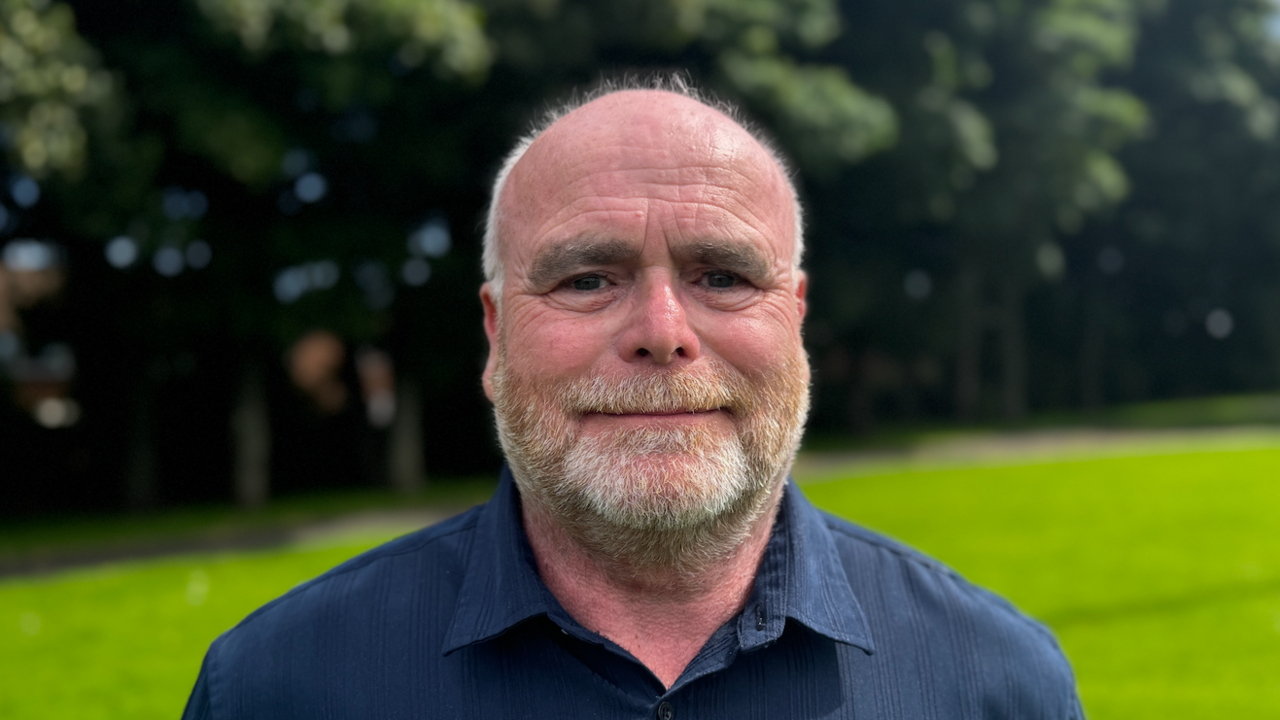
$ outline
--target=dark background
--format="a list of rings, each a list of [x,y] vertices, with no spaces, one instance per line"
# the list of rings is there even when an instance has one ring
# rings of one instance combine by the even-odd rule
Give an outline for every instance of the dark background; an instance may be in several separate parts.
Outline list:
[[[241,6],[228,0],[122,0],[117,2],[15,3],[0,12],[0,119],[4,149],[0,281],[0,516],[238,501],[342,487],[398,486],[492,472],[500,462],[478,377],[486,353],[478,304],[480,225],[495,165],[544,109],[603,78],[677,72],[743,106],[794,159],[807,214],[811,304],[806,339],[816,372],[811,440],[836,443],[907,423],[1018,423],[1065,410],[1089,413],[1144,400],[1272,390],[1280,364],[1279,58],[1273,7],[1263,0],[997,0],[991,2],[782,0],[736,2],[494,0]],[[329,379],[346,391],[341,407],[322,409],[288,374],[295,343],[318,330],[345,348]],[[399,414],[386,426],[368,420],[369,380],[357,360],[372,351],[394,362]],[[337,276],[295,297],[280,287],[325,262]],[[425,249],[413,239],[424,226],[448,229],[449,247]],[[106,251],[122,236],[138,257],[117,268]],[[425,284],[409,282],[402,270],[409,261],[431,268]],[[302,199],[306,174],[324,179],[320,198]],[[192,261],[196,242],[212,251],[207,265]]]

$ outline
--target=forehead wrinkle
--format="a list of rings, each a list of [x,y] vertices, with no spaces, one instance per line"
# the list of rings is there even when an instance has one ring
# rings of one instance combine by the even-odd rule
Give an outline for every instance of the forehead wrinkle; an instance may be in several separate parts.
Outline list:
[[[517,165],[499,200],[516,217],[504,218],[502,224],[520,217],[539,226],[525,237],[555,235],[554,228],[574,222],[575,209],[600,198],[624,203],[605,210],[631,211],[624,204],[630,199],[690,203],[695,226],[709,215],[723,214],[747,225],[747,234],[768,242],[781,258],[788,236],[793,244],[798,242],[785,215],[791,215],[792,193],[779,193],[779,186],[788,187],[782,169],[754,139],[721,126],[722,117],[708,118],[699,110],[700,118],[661,118],[656,126],[645,123],[602,124],[580,112],[568,115],[540,136]],[[672,136],[673,126],[685,126],[688,132]],[[680,223],[677,238],[691,229]]]
[[[705,200],[683,200],[678,203],[693,210],[693,217],[679,218],[667,232],[672,233],[668,240],[670,246],[685,245],[682,239],[688,236],[714,243],[729,242],[731,237],[739,237],[744,241],[758,240],[774,251],[779,262],[790,264],[790,253],[780,251],[780,244],[784,239],[772,235],[773,226],[762,217],[754,213],[750,205],[743,203],[724,204]],[[564,208],[540,228],[539,234],[544,236],[556,234],[556,230],[581,220],[585,216],[576,211],[576,202]],[[646,229],[640,231],[641,236],[648,237],[647,227],[654,219],[650,210],[655,202],[666,203],[671,200],[655,200],[642,194],[632,199],[644,199],[643,205],[629,208],[592,208],[588,214],[610,215],[616,212],[641,211],[644,215]],[[743,224],[739,229],[727,231],[731,234],[722,239],[707,235],[706,230],[698,230],[701,218],[708,218],[708,222],[715,223],[717,216],[734,218]],[[580,233],[566,233],[567,239],[553,243],[549,248],[599,240],[627,244],[623,240],[596,232],[587,231]],[[764,259],[761,249],[752,244],[751,251]],[[767,270],[754,276],[758,277],[773,276]],[[757,220],[760,224],[752,224],[751,219]],[[629,259],[621,256],[618,261]],[[594,264],[607,264],[603,261]]]

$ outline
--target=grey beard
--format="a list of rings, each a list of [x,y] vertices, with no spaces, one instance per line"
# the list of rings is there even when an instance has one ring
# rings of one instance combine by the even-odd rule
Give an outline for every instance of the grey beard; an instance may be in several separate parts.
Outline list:
[[[798,445],[808,407],[807,372],[790,366],[752,382],[730,368],[716,367],[711,374],[663,370],[618,381],[591,378],[548,390],[545,383],[514,376],[501,353],[493,381],[498,433],[525,506],[561,527],[579,547],[613,570],[635,577],[659,573],[693,577],[731,556],[745,541],[772,503]],[[725,436],[701,427],[670,429],[630,428],[602,436],[578,437],[575,420],[586,412],[652,412],[689,407],[724,410],[730,414],[736,431]]]

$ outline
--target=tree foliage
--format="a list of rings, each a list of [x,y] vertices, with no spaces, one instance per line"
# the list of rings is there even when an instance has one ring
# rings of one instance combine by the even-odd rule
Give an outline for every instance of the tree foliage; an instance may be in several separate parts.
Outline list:
[[[908,3],[814,0],[136,0],[118,4],[0,0],[0,114],[9,168],[39,180],[46,200],[13,210],[6,237],[54,237],[66,247],[73,272],[64,300],[24,317],[25,353],[56,341],[73,345],[86,373],[110,378],[121,390],[93,398],[86,379],[86,436],[137,436],[134,430],[94,426],[92,418],[151,415],[158,445],[224,423],[241,379],[265,371],[273,412],[291,403],[279,358],[300,336],[325,328],[353,345],[385,347],[424,390],[428,464],[434,472],[466,472],[496,461],[475,376],[484,351],[476,303],[479,225],[492,172],[507,146],[547,105],[604,76],[678,70],[747,107],[795,159],[808,208],[813,307],[807,338],[816,365],[818,430],[841,433],[883,417],[963,414],[972,417],[1159,395],[1264,387],[1276,378],[1280,297],[1267,281],[1276,264],[1276,239],[1277,46],[1268,29],[1275,12],[1266,0],[930,0]],[[174,490],[173,498],[226,494],[226,463],[208,462],[207,493]],[[1215,310],[1228,312],[1237,329],[1228,342],[1199,330]],[[161,474],[202,473],[163,451]],[[227,456],[225,429],[201,446],[209,458]],[[182,407],[203,403],[207,417],[182,419]]]
[[[19,167],[40,178],[54,171],[74,175],[81,170],[85,157],[87,113],[103,111],[112,100],[113,77],[99,65],[97,53],[75,32],[73,12],[67,5],[36,0],[5,0],[0,6],[0,119],[5,129],[5,138]]]

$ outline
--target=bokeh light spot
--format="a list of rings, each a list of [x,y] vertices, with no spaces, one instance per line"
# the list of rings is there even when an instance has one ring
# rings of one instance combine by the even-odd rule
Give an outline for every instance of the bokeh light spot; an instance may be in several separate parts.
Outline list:
[[[293,190],[297,199],[304,203],[316,203],[326,195],[328,188],[327,180],[317,172],[309,172],[296,179]]]
[[[904,290],[907,296],[911,299],[918,302],[926,300],[932,294],[932,280],[928,273],[923,270],[917,269],[913,269],[907,273],[904,279]]]
[[[310,291],[330,289],[335,286],[340,277],[340,268],[333,260],[324,260],[285,268],[276,277],[273,289],[278,300],[285,304],[293,303]]]
[[[10,193],[15,203],[22,208],[32,207],[40,198],[41,190],[37,182],[29,176],[20,175],[13,178],[10,184]]]
[[[73,426],[79,421],[81,412],[78,403],[71,399],[50,397],[42,399],[36,406],[33,414],[37,422],[43,427],[50,429],[64,428]]]
[[[131,266],[137,260],[139,253],[138,243],[132,238],[127,236],[118,236],[107,243],[105,250],[105,256],[109,264],[116,268],[121,269]]]
[[[1037,248],[1035,259],[1038,268],[1045,277],[1051,279],[1057,279],[1064,273],[1066,264],[1064,254],[1059,244],[1052,242],[1045,242]]]
[[[309,281],[306,272],[300,268],[290,267],[280,272],[275,279],[273,287],[275,296],[281,303],[290,304],[298,300],[309,288]]]
[[[428,262],[420,258],[411,258],[402,265],[401,274],[402,279],[408,286],[419,287],[423,285],[429,280],[431,273],[431,268]]]
[[[1230,336],[1234,330],[1234,319],[1230,312],[1222,308],[1215,308],[1208,313],[1205,320],[1205,324],[1206,330],[1211,337],[1218,340],[1223,340]]]
[[[185,252],[186,264],[190,267],[197,270],[207,267],[211,260],[212,256],[212,251],[210,245],[206,242],[202,240],[195,240],[187,246]]]
[[[28,239],[14,240],[6,245],[0,257],[0,261],[11,270],[18,271],[37,272],[53,268],[58,262],[58,251],[51,243]]]
[[[411,234],[408,243],[409,251],[416,255],[422,255],[433,258],[442,257],[448,253],[451,247],[451,235],[446,221],[442,218],[437,217],[429,220]]]
[[[185,262],[182,251],[174,246],[163,246],[153,255],[153,266],[157,273],[165,277],[173,277],[179,274],[183,269]]]
[[[337,264],[329,259],[305,265],[311,287],[318,289],[328,289],[333,287],[337,282],[340,276],[340,270]]]
[[[189,212],[188,208],[187,193],[181,188],[175,187],[167,188],[164,193],[162,201],[162,209],[165,216],[171,220],[180,220],[186,218]]]
[[[18,356],[21,350],[21,342],[18,336],[15,332],[6,330],[0,333],[0,361],[8,361],[12,360]]]

